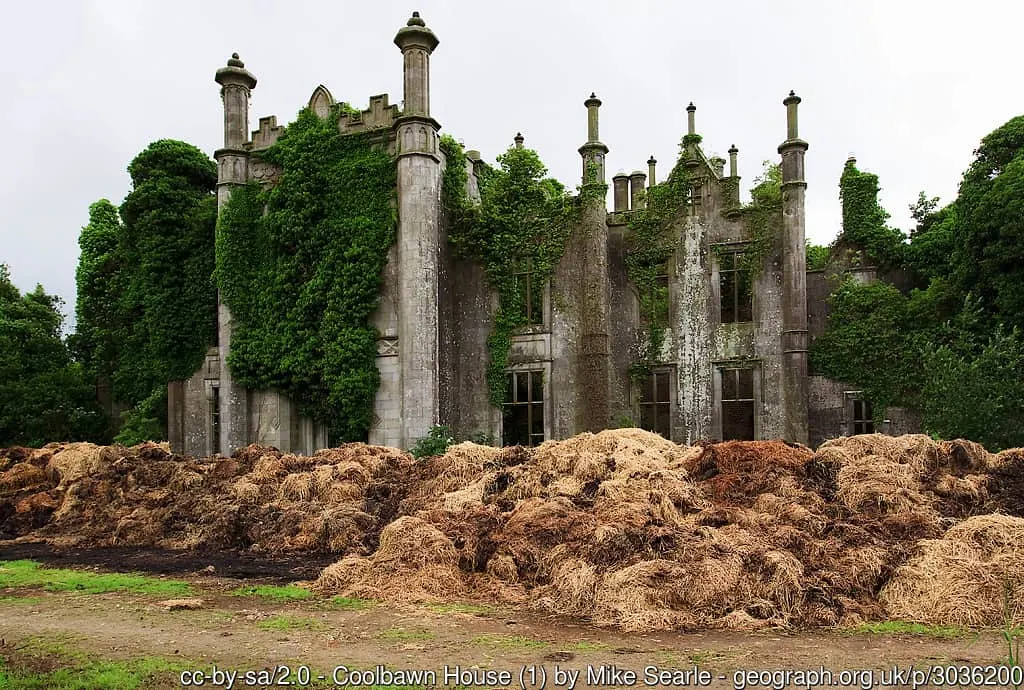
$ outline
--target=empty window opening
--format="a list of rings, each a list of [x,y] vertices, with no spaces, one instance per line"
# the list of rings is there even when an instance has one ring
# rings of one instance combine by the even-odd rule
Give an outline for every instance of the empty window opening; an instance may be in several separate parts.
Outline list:
[[[503,446],[518,445],[531,446],[540,444],[545,440],[544,429],[544,395],[543,372],[539,371],[508,372],[508,392],[503,411]]]
[[[851,435],[875,433],[871,403],[858,397],[851,400],[852,412],[850,431]]]
[[[671,440],[671,415],[672,411],[670,371],[654,371],[649,374],[641,384],[640,399],[640,427],[659,434],[665,438]]]
[[[755,426],[754,419],[755,407],[753,379],[754,370],[749,368],[743,369],[721,369],[721,412],[723,440],[755,440]]]
[[[743,252],[728,252],[721,255],[720,276],[720,297],[721,323],[730,323],[749,322],[753,320],[752,311],[752,283],[749,270],[743,268]]]

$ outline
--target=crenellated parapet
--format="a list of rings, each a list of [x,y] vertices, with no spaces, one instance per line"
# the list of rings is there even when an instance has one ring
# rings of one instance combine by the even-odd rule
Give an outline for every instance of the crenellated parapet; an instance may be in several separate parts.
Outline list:
[[[349,108],[346,103],[341,105],[345,109],[339,121],[339,131],[343,134],[363,132],[383,128],[391,128],[401,115],[400,107],[389,103],[389,98],[387,94],[370,96],[368,108],[360,111]]]
[[[248,145],[249,149],[253,151],[259,151],[267,149],[275,143],[285,131],[285,126],[278,126],[276,116],[273,115],[259,118],[259,129],[252,132],[252,138]]]

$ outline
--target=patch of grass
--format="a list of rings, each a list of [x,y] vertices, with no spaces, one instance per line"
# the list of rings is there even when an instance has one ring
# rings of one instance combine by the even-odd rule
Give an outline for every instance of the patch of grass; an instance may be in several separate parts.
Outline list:
[[[177,673],[196,666],[195,662],[161,657],[143,657],[126,661],[96,660],[92,655],[84,653],[76,645],[83,637],[64,633],[45,636],[34,636],[23,639],[0,659],[0,687],[12,690],[132,690],[142,687],[177,685]]]
[[[350,597],[335,596],[328,600],[329,608],[336,610],[363,610],[375,607],[379,603],[375,600]]]
[[[954,626],[931,625],[901,621],[886,621],[882,622],[865,623],[850,629],[853,633],[878,634],[884,635],[905,634],[917,635],[943,639],[955,639],[964,637],[972,633],[967,630]]]
[[[475,615],[489,614],[495,611],[494,607],[483,605],[456,603],[430,603],[423,605],[428,609],[436,613],[459,613]]]
[[[603,651],[609,649],[609,645],[599,642],[594,642],[586,640],[580,640],[565,648],[576,651]]]
[[[256,596],[281,601],[305,600],[315,596],[312,592],[306,589],[293,585],[280,586],[264,585],[257,585],[255,586],[246,586],[238,588],[232,591],[230,595],[237,596]]]
[[[133,574],[109,573],[98,573],[65,569],[44,568],[37,562],[28,560],[0,561],[0,588],[29,588],[36,587],[51,591],[71,591],[93,594],[112,592],[166,596],[182,596],[192,594],[192,589],[189,583]]]
[[[434,638],[434,633],[427,630],[412,631],[401,628],[391,628],[380,631],[377,635],[377,638],[383,640],[407,641],[414,640],[425,640]]]
[[[148,657],[125,662],[103,661],[92,662],[74,667],[42,672],[8,668],[6,664],[0,665],[0,687],[12,690],[134,690],[159,679],[173,680],[176,674],[189,668],[189,663],[157,657]]]
[[[540,649],[548,646],[547,642],[522,636],[492,634],[476,637],[471,640],[471,643],[513,649]]]
[[[257,627],[266,630],[319,630],[325,627],[323,622],[312,618],[300,617],[282,615],[266,619],[257,623]]]

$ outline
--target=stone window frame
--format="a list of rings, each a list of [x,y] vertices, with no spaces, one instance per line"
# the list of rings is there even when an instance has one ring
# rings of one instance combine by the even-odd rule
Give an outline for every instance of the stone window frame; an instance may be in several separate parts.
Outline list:
[[[541,318],[540,323],[528,323],[515,329],[514,334],[525,334],[549,332],[550,328],[551,318],[550,280],[545,280],[540,295]],[[534,276],[535,272],[530,265],[526,271],[520,271],[520,263],[517,259],[513,264],[513,279],[519,276]],[[535,282],[531,277],[528,284],[528,292],[532,292]],[[532,263],[532,259],[526,259],[528,264]]]
[[[668,404],[669,434],[666,440],[672,440],[675,433],[675,419],[678,408],[677,373],[675,365],[665,365],[663,366],[655,366],[650,369],[650,376],[667,375],[669,397],[668,401],[656,401],[648,403],[643,402],[643,383],[635,383],[635,411],[637,415],[636,420],[638,427],[642,429],[643,409],[644,404],[655,405],[661,405]]]
[[[757,296],[753,276],[749,276],[750,288],[749,306],[751,319],[743,321],[739,320],[725,321],[723,317],[722,302],[723,298],[722,291],[722,276],[723,270],[722,255],[728,255],[732,258],[734,268],[728,269],[739,274],[740,270],[734,267],[738,255],[742,255],[749,246],[750,242],[730,242],[714,244],[714,257],[711,279],[715,313],[718,324],[748,324],[756,322],[757,304]],[[738,313],[739,307],[738,302],[733,306]]]
[[[723,440],[722,387],[722,370],[743,369],[753,369],[752,381],[753,387],[753,408],[754,440],[762,438],[762,417],[761,413],[764,403],[764,366],[761,359],[742,359],[740,360],[717,360],[712,363],[712,438],[716,440]]]
[[[877,433],[872,416],[872,404],[864,398],[861,390],[844,391],[844,428],[847,436],[862,434]],[[859,419],[856,413],[857,403],[862,405],[862,413]],[[861,430],[857,430],[860,425]]]
[[[509,366],[505,370],[506,375],[516,373],[540,373],[542,377],[543,408],[542,412],[543,420],[544,440],[553,439],[553,411],[551,377],[551,362],[545,362],[528,362]],[[498,428],[500,445],[504,446],[504,414],[498,414]]]

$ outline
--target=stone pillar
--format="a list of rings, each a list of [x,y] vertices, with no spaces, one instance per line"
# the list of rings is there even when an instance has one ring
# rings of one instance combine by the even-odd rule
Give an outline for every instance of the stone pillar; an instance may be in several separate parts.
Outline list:
[[[738,150],[734,143],[728,151],[729,157],[729,176],[734,178],[737,177],[738,163],[737,158]]]
[[[581,387],[580,398],[581,402],[576,431],[598,431],[610,425],[611,360],[610,353],[610,284],[608,278],[608,234],[607,221],[605,163],[608,148],[598,140],[598,109],[602,102],[593,94],[584,103],[588,110],[588,141],[579,149],[583,162],[583,183],[581,189],[581,219],[574,248],[580,257],[581,276],[580,311],[580,337],[577,379]]]
[[[652,153],[652,155],[647,162],[648,166],[648,186],[651,187],[655,186],[656,182],[656,177],[655,175],[657,162]]]
[[[216,70],[215,81],[220,84],[224,111],[224,147],[213,154],[218,166],[217,196],[219,213],[227,202],[234,188],[248,181],[249,154],[243,148],[248,139],[249,124],[248,115],[250,94],[257,80],[246,68],[236,52],[222,69]],[[218,297],[218,341],[220,362],[220,437],[218,445],[221,453],[229,454],[249,443],[249,392],[234,381],[227,363],[230,351],[233,319],[229,309]]]
[[[630,190],[631,206],[632,210],[636,210],[645,208],[645,189],[646,175],[640,171],[635,171],[629,176],[630,184]]]
[[[798,137],[797,106],[801,100],[792,90],[783,102],[787,109],[787,139],[777,148],[782,158],[783,234],[782,242],[783,252],[782,284],[783,322],[782,344],[786,411],[785,432],[787,440],[806,444],[808,440],[808,336],[806,290],[805,223],[805,196],[804,157],[809,145]]]
[[[524,138],[520,131],[514,138],[515,147],[521,149],[523,148],[524,144]]]
[[[429,56],[440,42],[415,11],[393,40],[403,53],[405,110],[395,123],[397,160],[398,236],[399,351],[401,390],[402,447],[411,447],[417,440],[426,436],[432,426],[439,423],[440,407],[439,342],[440,196],[442,173],[442,160],[438,146],[439,124],[429,116]]]
[[[613,186],[613,208],[614,212],[624,212],[629,210],[629,177],[623,172],[619,172],[612,178]]]

